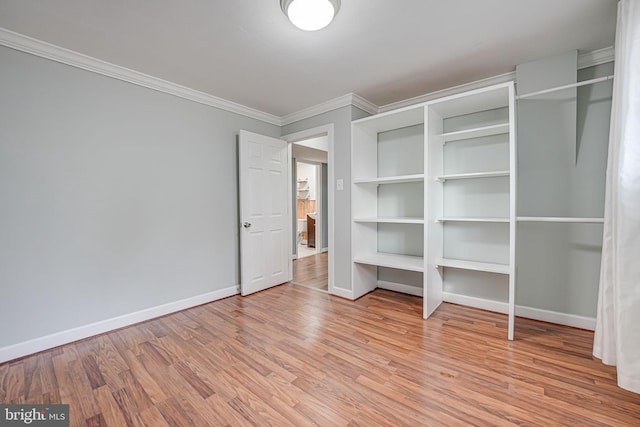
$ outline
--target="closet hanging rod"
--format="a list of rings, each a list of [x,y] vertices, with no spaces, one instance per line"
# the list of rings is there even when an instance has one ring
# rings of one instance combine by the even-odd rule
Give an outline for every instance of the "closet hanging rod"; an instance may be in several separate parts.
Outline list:
[[[566,223],[603,223],[605,219],[601,218],[596,218],[574,217],[536,217],[518,216],[516,221],[525,222],[543,222]]]
[[[613,79],[615,75],[606,76],[570,84],[547,89],[516,96],[516,100],[523,99],[557,91],[593,84]]]

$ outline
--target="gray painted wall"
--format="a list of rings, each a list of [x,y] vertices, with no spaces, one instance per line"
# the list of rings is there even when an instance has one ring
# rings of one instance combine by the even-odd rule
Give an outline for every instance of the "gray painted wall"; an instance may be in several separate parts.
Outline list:
[[[239,284],[236,139],[239,128],[276,137],[282,135],[279,127],[6,48],[0,48],[0,270],[0,347],[232,286]]]
[[[541,106],[534,105],[524,109],[519,105],[518,117],[519,135],[518,143],[519,183],[518,216],[559,216],[602,217],[604,209],[605,178],[611,106],[612,81],[577,88],[577,112],[574,133],[577,137],[576,144],[557,137],[554,144],[538,141],[536,129],[545,128],[545,136],[554,135],[553,121],[548,119],[548,101]],[[520,223],[518,227],[516,303],[521,305],[594,318],[596,314],[602,240],[602,224],[570,224]],[[613,62],[577,71],[579,81],[613,74]],[[555,127],[557,136],[565,133],[561,124]]]

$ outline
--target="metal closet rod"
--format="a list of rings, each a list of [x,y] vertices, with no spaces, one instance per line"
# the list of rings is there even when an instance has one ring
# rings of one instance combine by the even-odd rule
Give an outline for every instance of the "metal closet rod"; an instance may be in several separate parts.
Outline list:
[[[601,77],[579,82],[556,87],[542,90],[521,95],[515,96],[516,100],[523,99],[552,92],[593,84],[613,79],[614,75],[607,76]]]
[[[565,223],[594,223],[598,224],[604,223],[604,218],[575,217],[537,217],[521,216],[517,216],[517,221],[524,222],[542,222]]]

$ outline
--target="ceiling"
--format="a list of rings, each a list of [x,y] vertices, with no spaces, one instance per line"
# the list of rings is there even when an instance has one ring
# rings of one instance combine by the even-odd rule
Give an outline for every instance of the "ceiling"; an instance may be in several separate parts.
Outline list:
[[[163,79],[278,116],[284,116],[352,92],[380,106],[438,90],[513,71],[515,65],[570,50],[591,51],[614,44],[617,0],[344,0],[333,24],[318,32],[304,32],[293,27],[281,11],[279,0],[0,0],[0,27],[115,64]]]

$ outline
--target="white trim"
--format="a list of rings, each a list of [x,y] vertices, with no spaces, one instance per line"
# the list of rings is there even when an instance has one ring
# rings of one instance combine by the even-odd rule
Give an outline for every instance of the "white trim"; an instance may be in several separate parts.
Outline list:
[[[596,318],[558,312],[531,307],[516,305],[515,310],[516,316],[550,323],[563,325],[592,331],[595,330]],[[451,293],[447,292],[443,292],[443,300],[447,302],[476,308],[499,313],[507,314],[508,308],[508,303]]]
[[[351,106],[352,105],[368,113],[373,114],[377,114],[380,108],[375,104],[360,96],[352,92]]]
[[[0,27],[0,45],[48,59],[78,68],[134,84],[154,90],[241,115],[275,125],[281,126],[281,119],[277,116],[267,113],[199,91],[120,66],[110,63],[67,49],[26,36]]]
[[[446,302],[461,305],[504,314],[508,314],[508,302],[504,302],[469,296],[447,292],[443,292],[443,301]]]
[[[335,286],[333,286],[333,287],[329,293],[336,296],[351,300],[354,300],[353,290],[342,288]]]
[[[328,196],[328,205],[327,207],[328,217],[326,221],[328,228],[328,277],[328,292],[331,294],[341,295],[334,291],[335,275],[335,252],[332,248],[335,241],[335,189],[333,185],[335,170],[335,128],[333,123],[316,127],[285,135],[280,137],[291,145],[291,143],[321,135],[327,135],[328,145],[327,159],[328,169],[328,182],[327,186]],[[291,189],[289,195],[290,200],[294,197]],[[353,293],[349,291],[351,296],[345,298],[353,299]]]
[[[376,114],[378,111],[378,107],[360,96],[353,93],[349,93],[302,110],[286,115],[281,118],[281,125],[283,126],[325,113],[340,108],[353,105],[371,114]]]
[[[223,289],[145,309],[135,312],[100,321],[15,344],[0,349],[0,363],[12,360],[56,347],[76,341],[111,331],[186,309],[235,295],[239,294],[239,286],[236,285]]]
[[[578,58],[577,64],[577,68],[580,69],[586,68],[614,61],[615,55],[615,50],[614,46],[604,48],[584,53],[579,53]]]
[[[573,327],[593,331],[595,330],[596,322],[595,318],[570,314],[551,311],[537,308],[522,306],[516,306],[516,313],[517,316],[541,321]]]
[[[411,295],[422,297],[423,295],[423,287],[419,286],[412,286],[404,284],[379,280],[377,284],[377,288],[393,291]]]

